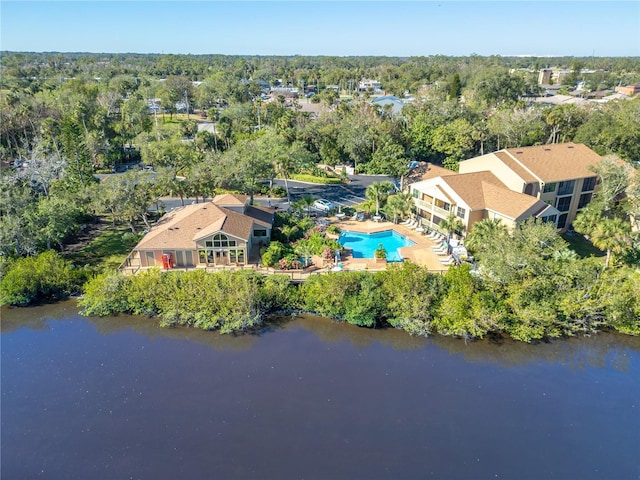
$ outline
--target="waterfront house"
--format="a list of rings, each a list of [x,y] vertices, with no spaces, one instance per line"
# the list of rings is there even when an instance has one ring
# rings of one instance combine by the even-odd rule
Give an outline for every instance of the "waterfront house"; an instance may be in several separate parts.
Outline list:
[[[210,202],[198,203],[182,207],[169,212],[161,218],[136,246],[123,264],[121,269],[130,272],[152,267],[189,269],[228,265],[246,265],[252,261],[259,261],[259,248],[269,243],[274,215],[274,209],[249,204],[249,196],[245,195],[224,194],[216,197]]]

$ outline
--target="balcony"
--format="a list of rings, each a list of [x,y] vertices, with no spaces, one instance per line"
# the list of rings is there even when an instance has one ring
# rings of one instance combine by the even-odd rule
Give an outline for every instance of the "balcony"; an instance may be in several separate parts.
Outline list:
[[[449,211],[436,206],[429,202],[424,201],[419,199],[414,199],[416,206],[428,212],[432,212],[441,218],[446,218],[452,213]]]

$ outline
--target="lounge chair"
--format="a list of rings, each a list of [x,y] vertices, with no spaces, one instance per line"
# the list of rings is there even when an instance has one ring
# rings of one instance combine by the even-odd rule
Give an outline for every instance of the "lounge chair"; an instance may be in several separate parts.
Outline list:
[[[399,225],[406,225],[404,226],[408,225],[413,222],[413,219],[409,218],[404,221],[399,223],[401,224]]]
[[[440,263],[444,265],[450,265],[455,264],[455,260],[450,254],[447,258],[443,259],[440,260]]]

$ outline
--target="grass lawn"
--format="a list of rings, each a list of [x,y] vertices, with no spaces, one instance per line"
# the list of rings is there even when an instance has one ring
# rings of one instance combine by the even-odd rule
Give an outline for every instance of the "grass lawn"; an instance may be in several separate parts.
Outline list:
[[[338,184],[343,183],[342,179],[337,177],[321,177],[315,176],[308,174],[293,174],[290,179],[292,180],[311,183],[322,184]]]
[[[569,243],[569,247],[577,253],[580,258],[587,258],[592,256],[597,257],[605,257],[607,253],[598,249],[590,242],[584,238],[584,236],[577,233],[569,234],[565,233],[561,235],[563,239]]]
[[[103,270],[109,269],[114,270],[121,264],[139,240],[140,235],[133,235],[129,228],[119,226],[117,227],[108,226],[102,230],[96,237],[76,251],[66,257],[75,264],[80,266],[87,265]]]

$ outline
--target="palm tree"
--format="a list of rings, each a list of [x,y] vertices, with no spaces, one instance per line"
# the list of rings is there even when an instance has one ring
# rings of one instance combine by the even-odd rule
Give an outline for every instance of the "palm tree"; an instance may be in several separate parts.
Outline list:
[[[283,225],[280,229],[280,230],[282,234],[286,239],[288,244],[289,242],[290,244],[290,239],[292,235],[296,233],[298,230],[298,226],[294,225]]]
[[[413,197],[408,193],[399,193],[390,196],[385,207],[383,209],[386,215],[393,218],[393,223],[398,223],[399,217],[408,216],[414,207]]]
[[[606,259],[604,268],[608,268],[612,253],[621,254],[631,243],[631,226],[629,222],[619,218],[603,218],[592,232],[591,238],[593,245],[602,250],[606,250]]]
[[[463,230],[465,226],[462,220],[454,214],[450,214],[447,218],[443,220],[439,223],[439,227],[446,231],[448,237],[448,241],[450,241],[453,232],[459,232]]]
[[[508,234],[508,230],[505,224],[499,219],[485,219],[479,222],[474,223],[471,231],[466,238],[466,245],[473,250],[478,251],[483,251],[489,248],[493,244],[497,243]]]
[[[316,198],[309,194],[306,194],[302,196],[302,197],[299,201],[301,205],[305,206],[307,211],[307,216],[311,215],[310,214],[310,207],[313,206],[314,202],[315,202]]]
[[[295,253],[299,255],[303,260],[305,267],[308,266],[309,259],[313,254],[311,246],[308,240],[303,239],[298,241],[294,248]]]
[[[382,202],[386,201],[389,195],[389,191],[393,190],[393,185],[389,182],[375,182],[368,187],[367,188],[365,194],[368,199],[376,203],[376,216],[378,216],[380,208]]]

